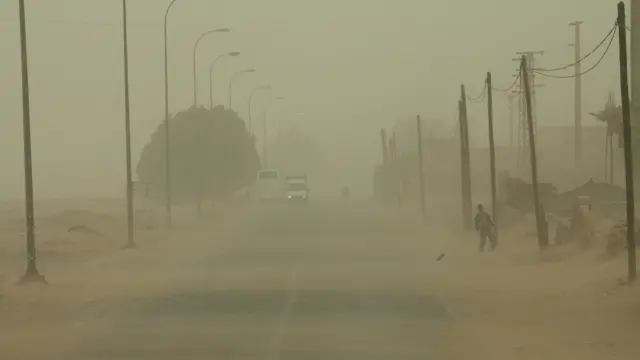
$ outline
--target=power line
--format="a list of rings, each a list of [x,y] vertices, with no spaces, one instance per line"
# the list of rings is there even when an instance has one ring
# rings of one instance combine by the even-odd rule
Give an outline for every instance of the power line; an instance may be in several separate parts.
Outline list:
[[[472,101],[478,101],[483,100],[486,95],[487,86],[486,85],[486,81],[481,92],[477,97],[466,96],[467,100]]]
[[[615,37],[615,30],[614,35],[610,37],[610,40],[604,52],[597,62],[591,67],[585,71],[581,73],[572,75],[560,76],[562,75],[552,75],[543,73],[536,70],[533,70],[534,73],[547,77],[554,78],[564,79],[568,79],[583,76],[587,74],[599,66],[609,51]]]
[[[613,27],[597,46],[584,56],[575,62],[571,64],[556,68],[547,69],[541,68],[535,68],[530,69],[537,73],[542,72],[551,72],[563,70],[573,67],[579,64],[586,59],[592,55],[611,37],[613,37],[618,27],[616,22]]]
[[[492,90],[503,92],[508,92],[510,91],[517,85],[520,78],[520,74],[522,74],[518,71],[514,81],[509,87],[505,89],[497,88],[493,86],[492,85]]]

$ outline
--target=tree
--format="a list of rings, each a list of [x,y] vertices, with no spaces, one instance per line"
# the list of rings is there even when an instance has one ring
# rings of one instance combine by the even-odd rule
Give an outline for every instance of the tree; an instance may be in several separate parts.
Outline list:
[[[177,203],[198,203],[204,199],[218,200],[228,196],[251,183],[260,166],[260,162],[255,146],[255,141],[247,131],[243,121],[236,113],[220,106],[210,109],[192,107],[186,111],[176,114],[170,121],[171,179],[171,192]],[[154,197],[159,198],[165,194],[165,126],[161,123],[152,135],[149,143],[144,147],[136,170],[140,181],[152,183]]]

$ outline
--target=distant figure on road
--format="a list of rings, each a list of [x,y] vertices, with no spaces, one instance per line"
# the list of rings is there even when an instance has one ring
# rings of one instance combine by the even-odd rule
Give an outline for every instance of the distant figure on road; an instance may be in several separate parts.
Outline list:
[[[485,247],[487,238],[489,239],[491,247],[490,251],[494,250],[496,246],[496,241],[494,229],[494,224],[489,214],[485,212],[482,203],[477,206],[478,211],[474,219],[475,229],[479,232],[480,238],[480,252],[484,252]]]
[[[342,190],[342,197],[345,201],[349,199],[350,195],[350,190],[348,186],[344,186]]]

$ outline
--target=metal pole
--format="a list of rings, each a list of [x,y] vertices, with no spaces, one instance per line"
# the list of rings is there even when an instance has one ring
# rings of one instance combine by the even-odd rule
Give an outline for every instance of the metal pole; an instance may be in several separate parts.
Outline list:
[[[496,207],[497,188],[496,183],[496,169],[495,146],[494,135],[493,112],[493,101],[492,78],[491,73],[488,71],[486,81],[488,100],[488,118],[489,136],[490,158],[491,191],[492,211],[493,220],[494,222],[495,234],[496,240],[498,237],[498,223]]]
[[[468,115],[466,101],[466,95],[465,86],[461,84],[461,105],[462,103],[461,112],[462,116],[461,118],[462,122],[461,123],[463,131],[463,136],[462,140],[464,144],[463,159],[463,213],[464,229],[472,229],[472,201],[471,186],[470,163],[470,147],[469,142],[468,119]]]
[[[248,107],[248,127],[249,133],[252,137],[253,136],[252,125],[252,112],[251,114],[252,106],[252,98],[254,94],[255,90],[251,92],[250,96],[249,94]]]
[[[197,49],[200,42],[206,35],[216,32],[229,32],[230,30],[226,28],[220,29],[215,29],[207,31],[200,35],[200,36],[196,41],[193,48],[193,54],[192,58],[193,62],[193,89],[194,107],[197,107],[197,67]],[[210,91],[211,89],[211,80],[210,82]]]
[[[265,105],[265,110],[263,114],[263,156],[264,168],[266,169],[268,166],[268,153],[267,155],[268,147],[267,131],[268,125],[267,112],[267,108]]]
[[[171,187],[171,175],[170,146],[169,101],[169,89],[168,66],[168,36],[167,22],[169,13],[176,0],[172,0],[166,10],[164,20],[164,64],[165,86],[165,185],[167,226],[171,228],[172,222],[172,210]]]
[[[26,236],[27,266],[26,271],[19,283],[23,283],[37,282],[46,284],[45,277],[38,272],[36,264],[35,231],[33,182],[32,163],[31,140],[30,107],[27,45],[26,24],[26,20],[24,0],[19,0],[20,43],[21,49],[22,100],[23,112],[24,161],[25,173]]]
[[[521,68],[525,95],[529,144],[532,184],[534,205],[537,229],[537,233],[539,248],[542,250],[546,249],[548,245],[548,230],[545,215],[542,208],[539,197],[538,179],[537,172],[537,163],[535,141],[535,134],[533,121],[531,91],[529,81],[527,62],[527,56],[523,54]]]
[[[125,105],[125,125],[126,147],[126,184],[128,233],[126,248],[137,248],[134,238],[134,223],[133,200],[132,164],[131,155],[130,111],[129,75],[128,52],[128,42],[127,19],[127,4],[126,0],[123,0],[123,44],[124,66],[124,83]]]
[[[228,94],[229,98],[229,109],[232,110],[232,90],[233,84],[235,80],[240,74],[244,73],[244,71],[241,71],[234,73],[231,78],[229,84]]]
[[[213,107],[213,73],[214,67],[217,61],[222,58],[228,55],[229,54],[222,54],[218,56],[214,60],[210,65],[209,70],[209,92],[210,96],[209,103],[209,109],[211,110]]]
[[[574,56],[576,64],[574,68],[574,98],[574,160],[576,169],[582,168],[582,93],[581,63],[579,61],[581,57],[580,25],[584,22],[580,21],[576,21],[570,24],[570,25],[575,27]]]
[[[251,92],[249,96],[248,103],[248,129],[250,134],[253,135],[252,124],[252,100],[255,93],[261,90],[270,89],[270,85],[264,85],[266,86],[262,86],[254,88]]]
[[[422,128],[420,115],[417,115],[416,119],[417,127],[417,140],[418,162],[418,176],[420,188],[420,200],[422,215],[423,220],[426,219],[426,214],[425,193],[424,182],[423,159],[422,136]]]
[[[245,69],[247,70],[242,70],[235,73],[232,76],[229,83],[229,88],[228,92],[229,100],[229,109],[232,110],[232,90],[233,84],[236,78],[240,75],[246,73],[253,72],[256,70],[252,69]]]
[[[626,30],[626,23],[625,6],[623,1],[618,3],[618,22],[619,52],[621,92],[623,123],[625,174],[627,209],[627,242],[628,264],[628,279],[630,282],[635,280],[637,276],[636,263],[635,222],[634,188],[633,171],[631,121],[631,115],[629,93]]]

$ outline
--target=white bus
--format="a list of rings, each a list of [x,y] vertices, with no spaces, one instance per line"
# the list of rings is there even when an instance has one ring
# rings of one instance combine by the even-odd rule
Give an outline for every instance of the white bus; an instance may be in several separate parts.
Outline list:
[[[254,186],[254,198],[257,200],[283,200],[285,191],[284,187],[285,181],[283,174],[277,170],[273,169],[265,169],[259,171]]]

